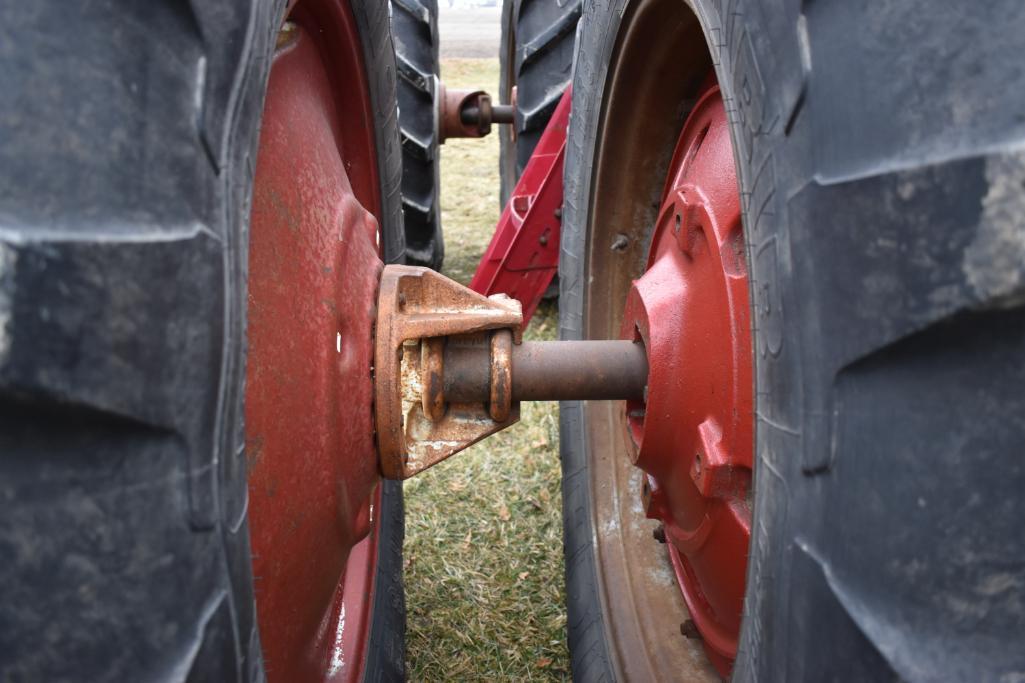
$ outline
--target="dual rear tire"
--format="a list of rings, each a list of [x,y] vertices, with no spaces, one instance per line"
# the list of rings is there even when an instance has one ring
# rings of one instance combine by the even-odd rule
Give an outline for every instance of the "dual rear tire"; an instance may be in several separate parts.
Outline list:
[[[439,195],[440,188],[438,110],[440,75],[437,0],[391,0],[391,29],[394,41],[397,72],[397,94],[402,152],[402,200],[407,264],[424,266],[440,271],[444,258],[444,250]]]
[[[1008,680],[1025,667],[1018,641],[1025,598],[1025,545],[1019,540],[1025,478],[1019,455],[1025,430],[1025,251],[1021,240],[1025,82],[1010,55],[1020,53],[1025,15],[1017,3],[955,10],[922,1],[871,10],[852,3],[814,4],[790,15],[758,3],[594,0],[581,28],[568,149],[561,267],[561,334],[573,339],[601,334],[591,309],[598,282],[636,277],[642,258],[610,271],[593,270],[611,225],[646,231],[672,146],[700,80],[689,68],[714,65],[730,114],[751,273],[756,409],[754,517],[741,641],[733,673],[739,680],[942,679]],[[37,1],[0,7],[0,29],[19,57],[1,72],[0,148],[0,426],[4,603],[0,607],[0,668],[5,678],[261,680],[267,673],[256,623],[248,527],[242,413],[249,207],[263,94],[283,4],[220,4],[217,11],[152,3],[117,11]],[[599,481],[594,437],[614,424],[584,404],[568,403],[561,412],[569,639],[577,680],[608,680],[658,667],[624,650],[623,623],[605,608],[615,585],[595,542],[610,533],[594,513]],[[389,263],[403,259],[394,81],[380,54],[390,53],[386,5],[359,1],[353,8],[364,44],[379,166],[383,255]],[[402,675],[401,489],[386,485],[378,579],[366,656],[366,677],[378,681]],[[619,156],[614,167],[602,162],[642,125],[649,143],[665,138],[665,158]],[[616,177],[637,177],[641,193],[597,202]],[[653,648],[689,648],[676,631],[654,633]],[[623,98],[627,78],[654,99]],[[661,39],[631,44],[629,36],[646,28]]]
[[[7,680],[134,680],[257,681],[291,675],[283,662],[265,662],[255,603],[260,584],[251,564],[247,470],[259,450],[246,443],[244,418],[249,222],[264,98],[286,2],[76,4],[42,1],[0,4],[0,32],[9,51],[0,78],[6,96],[0,101],[0,215],[0,494],[5,512],[0,519],[0,577],[6,590],[0,605],[0,678]],[[405,257],[399,198],[400,158],[387,4],[358,0],[328,8],[352,14],[366,91],[351,91],[351,103],[368,104],[372,129],[369,167],[348,172],[376,201],[382,260],[397,263]],[[376,577],[367,596],[367,647],[349,654],[367,680],[397,680],[404,674],[401,485],[385,483],[376,517]]]
[[[914,2],[888,8],[819,4],[789,13],[764,3],[595,0],[584,14],[579,37],[567,158],[561,262],[560,329],[566,340],[618,334],[599,309],[623,306],[613,295],[639,275],[673,144],[708,68],[714,66],[729,116],[741,197],[750,282],[755,378],[755,471],[750,553],[747,558],[747,591],[733,676],[739,680],[1005,679],[1025,667],[1025,655],[1015,643],[1025,602],[1025,548],[1016,523],[1025,511],[1025,473],[1018,456],[1025,431],[1025,255],[1021,211],[1025,165],[1018,150],[1025,128],[1013,113],[1025,107],[1025,79],[1011,56],[1021,51],[1025,12],[1014,2],[983,10]],[[609,422],[620,418],[587,403],[564,403],[561,422],[569,639],[575,680],[666,679],[658,658],[695,648],[676,628],[648,630],[638,617],[608,607],[644,576],[618,573],[607,558],[632,523],[651,536],[639,510],[639,478],[607,479],[601,444],[623,437]],[[599,269],[617,232],[630,235],[637,252],[618,267]],[[626,487],[614,516],[600,501],[615,486]],[[688,614],[675,605],[668,585],[666,605],[682,623]]]
[[[575,52],[576,27],[581,15],[583,0],[503,0],[501,29],[499,101],[515,104],[513,125],[498,126],[500,145],[500,196],[503,209],[558,104],[562,93],[570,83]]]

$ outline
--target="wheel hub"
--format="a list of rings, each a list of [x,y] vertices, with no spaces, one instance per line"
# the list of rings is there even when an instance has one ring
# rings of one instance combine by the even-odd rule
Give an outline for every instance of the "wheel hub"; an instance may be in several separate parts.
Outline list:
[[[378,185],[368,92],[354,19],[344,4],[306,0],[296,7],[280,35],[269,78],[254,181],[249,258],[248,349],[246,397],[247,452],[249,465],[249,518],[261,643],[271,673],[281,680],[360,680],[366,648],[376,551],[375,516],[379,477],[373,433],[372,340],[378,279],[381,271]]]
[[[630,460],[647,473],[644,498],[646,515],[661,520],[678,583],[709,656],[722,674],[728,673],[736,653],[742,608],[751,517],[750,491],[753,443],[753,397],[749,295],[738,188],[726,114],[717,85],[707,88],[683,128],[672,161],[648,257],[646,271],[632,286],[627,301],[621,337],[643,341],[651,370],[645,401],[628,401],[626,418],[632,443]]]
[[[375,346],[375,405],[378,446],[382,472],[387,478],[402,479],[415,475],[484,438],[518,421],[520,400],[636,399],[642,396],[648,369],[642,346],[630,340],[523,342],[520,303],[503,295],[485,297],[427,268],[391,265],[384,268],[379,289]]]

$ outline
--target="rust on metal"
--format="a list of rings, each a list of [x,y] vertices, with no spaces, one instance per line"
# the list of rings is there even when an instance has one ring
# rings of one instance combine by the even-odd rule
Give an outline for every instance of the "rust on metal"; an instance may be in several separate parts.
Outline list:
[[[591,341],[521,342],[522,315],[519,301],[500,295],[485,297],[426,268],[388,265],[382,275],[379,298],[375,360],[375,383],[377,440],[382,473],[389,478],[406,479],[518,420],[520,400],[643,400],[648,380],[648,364],[643,344],[626,340]]]
[[[506,125],[510,125],[514,123],[514,109],[513,105],[492,104],[492,123]],[[472,118],[473,113],[471,111],[468,115]]]
[[[513,346],[511,330],[499,330],[492,333],[490,343],[489,376],[489,413],[496,422],[502,422],[508,419],[513,401],[512,394],[512,354]]]
[[[441,337],[423,339],[420,345],[421,357],[421,383],[423,387],[422,402],[424,413],[431,420],[437,422],[444,416],[445,407],[442,380],[444,373],[443,369],[445,338]]]
[[[387,478],[405,479],[517,421],[519,416],[518,404],[512,403],[504,421],[495,421],[484,402],[442,402],[435,387],[444,369],[444,348],[453,344],[483,344],[489,349],[487,332],[500,329],[509,330],[514,343],[520,341],[521,312],[519,302],[504,296],[484,297],[427,268],[392,265],[383,269],[379,291],[375,346],[375,415],[381,472]]]
[[[441,143],[450,138],[479,138],[490,134],[493,123],[508,124],[513,122],[514,113],[511,105],[494,105],[489,94],[482,90],[454,90],[446,88],[442,82],[439,86],[438,107],[438,124]]]
[[[643,397],[648,375],[648,364],[643,344],[620,340],[597,341],[584,340],[580,341],[528,342],[517,347],[513,356],[513,383],[512,392],[514,400],[636,400]]]
[[[623,340],[594,341],[593,340],[572,341],[525,342],[512,346],[510,373],[510,401],[551,400],[642,400],[647,382],[647,358],[642,344]],[[454,401],[479,401],[492,400],[494,380],[487,371],[489,360],[487,350],[465,345],[451,345],[445,349],[443,385],[444,399]]]

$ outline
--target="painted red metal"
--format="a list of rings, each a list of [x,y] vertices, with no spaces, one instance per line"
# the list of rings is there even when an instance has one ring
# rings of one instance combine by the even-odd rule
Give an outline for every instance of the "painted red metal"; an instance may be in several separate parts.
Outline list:
[[[671,164],[644,275],[635,281],[628,298],[622,332],[624,338],[643,339],[648,355],[650,374],[646,401],[627,402],[627,421],[635,447],[630,456],[647,474],[647,516],[661,519],[680,588],[710,657],[721,674],[728,675],[736,653],[741,617],[751,519],[750,493],[753,441],[753,393],[749,296],[738,186],[726,115],[719,89],[714,85],[706,90],[683,127]]]
[[[345,2],[304,0],[294,8],[271,67],[255,175],[250,237],[246,417],[249,472],[249,517],[261,642],[270,680],[305,681],[356,681],[362,676],[376,559],[375,504],[379,496],[377,458],[373,439],[372,382],[374,304],[380,270],[378,220],[380,205],[370,102],[356,24]]]
[[[563,190],[563,174],[566,136],[571,104],[571,88],[567,88],[536,147],[501,216],[492,239],[470,283],[470,289],[486,295],[504,293],[522,303],[524,324],[528,322],[557,271],[558,266]]]

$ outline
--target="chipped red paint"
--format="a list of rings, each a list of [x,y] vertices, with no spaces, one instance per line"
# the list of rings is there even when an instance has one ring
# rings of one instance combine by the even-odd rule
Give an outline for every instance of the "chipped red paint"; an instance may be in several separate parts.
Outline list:
[[[741,620],[751,520],[750,491],[753,443],[753,392],[749,292],[738,186],[726,115],[719,89],[714,85],[707,89],[684,125],[672,161],[644,275],[635,282],[628,298],[622,333],[625,338],[642,338],[646,346],[650,370],[647,399],[627,404],[627,420],[636,449],[631,455],[648,476],[647,515],[663,520],[669,551],[681,590],[710,657],[721,674],[728,675],[735,657]]]
[[[250,504],[249,517],[261,643],[271,681],[359,680],[364,662],[376,553],[374,507],[378,494],[378,470],[373,435],[372,336],[377,282],[382,267],[378,245],[379,192],[370,102],[357,29],[345,2],[302,0],[292,11],[271,68],[255,175],[250,236],[246,417]]]

